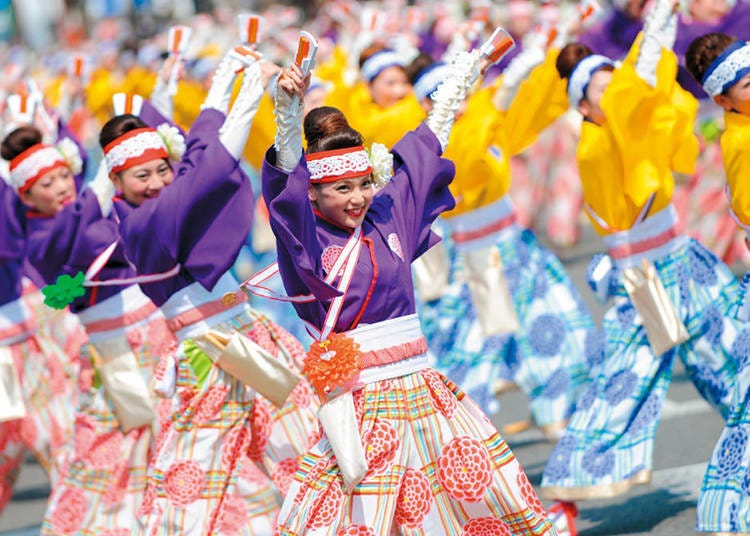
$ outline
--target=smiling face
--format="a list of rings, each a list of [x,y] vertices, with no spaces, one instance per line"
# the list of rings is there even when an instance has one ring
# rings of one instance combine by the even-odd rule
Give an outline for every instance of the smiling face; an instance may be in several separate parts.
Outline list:
[[[318,184],[311,184],[309,188],[309,196],[310,200],[323,217],[342,227],[353,229],[361,224],[371,204],[374,192],[372,176],[369,174],[365,176],[338,180],[334,182]]]
[[[76,197],[76,190],[74,176],[68,167],[64,166],[52,170],[44,175],[32,185],[30,189],[21,195],[23,202],[37,211],[48,216],[54,216],[67,205],[74,201]]]
[[[744,115],[750,116],[750,72],[729,88],[726,93],[714,97],[715,102],[727,111],[734,111]]]
[[[386,68],[377,75],[369,84],[369,88],[372,99],[379,106],[385,108],[389,108],[408,95],[411,90],[407,75],[403,68],[396,66],[392,66]]]
[[[120,172],[111,174],[111,178],[117,189],[121,192],[124,199],[133,205],[139,206],[146,200],[158,196],[163,188],[171,183],[174,177],[172,168],[167,160],[159,158],[129,168]]]

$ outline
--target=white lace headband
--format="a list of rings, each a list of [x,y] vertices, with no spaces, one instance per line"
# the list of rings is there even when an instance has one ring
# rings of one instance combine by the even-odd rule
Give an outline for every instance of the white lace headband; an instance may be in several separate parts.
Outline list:
[[[614,66],[613,61],[604,56],[595,54],[583,58],[575,67],[569,78],[567,89],[570,104],[572,108],[577,108],[585,96],[589,84],[594,73],[606,65]]]
[[[451,74],[451,67],[446,64],[435,64],[418,77],[414,85],[414,91],[417,98],[420,101],[430,96],[436,91],[438,86]]]
[[[338,180],[363,176],[372,172],[372,166],[368,154],[362,146],[315,153],[306,155],[307,166],[310,173],[310,181],[318,183],[331,182]]]
[[[712,98],[723,93],[750,72],[750,45],[743,41],[739,40],[732,44],[720,55],[713,61],[709,68],[703,76],[702,87]]]
[[[37,144],[24,151],[10,162],[9,169],[9,184],[20,193],[24,193],[30,189],[34,183],[52,170],[62,167],[68,167],[74,175],[81,172],[82,162],[78,148],[69,138],[65,138],[56,145]]]
[[[169,158],[168,150],[163,139],[155,129],[149,128],[138,128],[130,131],[119,137],[107,145],[104,150],[107,167],[110,173],[122,171],[136,165],[160,158]]]
[[[405,63],[403,59],[395,52],[388,50],[384,50],[374,54],[364,62],[361,68],[361,74],[364,80],[369,83],[379,74],[388,67],[397,66],[404,67]]]

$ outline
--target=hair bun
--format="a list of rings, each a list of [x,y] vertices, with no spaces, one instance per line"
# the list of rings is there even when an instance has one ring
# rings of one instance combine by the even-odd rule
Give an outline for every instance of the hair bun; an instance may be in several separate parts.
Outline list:
[[[31,147],[42,142],[42,133],[36,127],[29,125],[25,125],[19,127],[12,131],[4,138],[0,147],[0,155],[5,160],[10,161]]]
[[[581,43],[569,43],[561,49],[561,50],[556,61],[556,68],[561,78],[568,79],[578,63],[584,58],[593,54],[593,50],[586,45]]]
[[[360,133],[353,129],[342,112],[336,108],[328,106],[324,106],[311,110],[304,119],[304,132],[308,148],[307,152],[311,153],[351,147],[363,144],[363,138]]]

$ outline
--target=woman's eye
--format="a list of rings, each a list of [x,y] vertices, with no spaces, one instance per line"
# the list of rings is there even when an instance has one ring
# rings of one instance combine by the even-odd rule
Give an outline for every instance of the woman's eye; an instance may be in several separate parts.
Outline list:
[[[343,193],[349,190],[350,189],[346,186],[340,186],[335,189],[339,192]]]

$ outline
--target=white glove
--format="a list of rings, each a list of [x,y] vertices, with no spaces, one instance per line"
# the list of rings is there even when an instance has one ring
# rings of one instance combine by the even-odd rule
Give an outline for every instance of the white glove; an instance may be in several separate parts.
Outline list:
[[[537,65],[541,64],[545,58],[545,51],[543,47],[534,47],[532,48],[527,48],[513,59],[503,73],[503,77],[501,87],[499,91],[502,96],[497,101],[500,110],[506,110],[510,104],[517,89],[521,83]]]
[[[232,50],[223,57],[216,70],[213,76],[212,83],[205,100],[201,106],[201,110],[209,108],[215,109],[226,114],[230,103],[234,81],[238,73],[238,70],[248,65],[250,61],[254,62],[254,58],[251,57],[247,58]]]
[[[113,202],[112,199],[115,194],[115,189],[114,184],[110,178],[107,168],[105,159],[101,159],[95,177],[89,182],[87,186],[96,196],[103,216],[108,217],[111,211]]]
[[[289,95],[282,88],[276,91],[274,111],[277,129],[275,141],[276,157],[276,163],[277,167],[288,173],[295,168],[302,154],[302,116],[303,104],[301,100]]]
[[[458,53],[451,62],[453,73],[441,83],[432,98],[433,106],[425,122],[439,140],[443,151],[447,146],[454,120],[456,111],[465,97],[468,90],[479,76],[479,69],[481,56],[477,49],[469,52]]]
[[[676,16],[673,11],[673,4],[671,0],[657,0],[644,23],[644,34],[635,68],[638,75],[652,87],[656,86],[656,69],[661,56],[662,46],[670,47],[675,43],[672,34],[676,35]],[[673,23],[670,19],[675,19]]]
[[[259,62],[253,61],[251,65],[245,68],[242,82],[239,94],[221,128],[219,134],[220,141],[232,156],[239,160],[243,152],[251,126],[264,91]]]
[[[168,84],[159,76],[158,76],[153,90],[150,97],[150,100],[157,110],[166,118],[173,119],[174,113],[174,96],[169,90]]]

